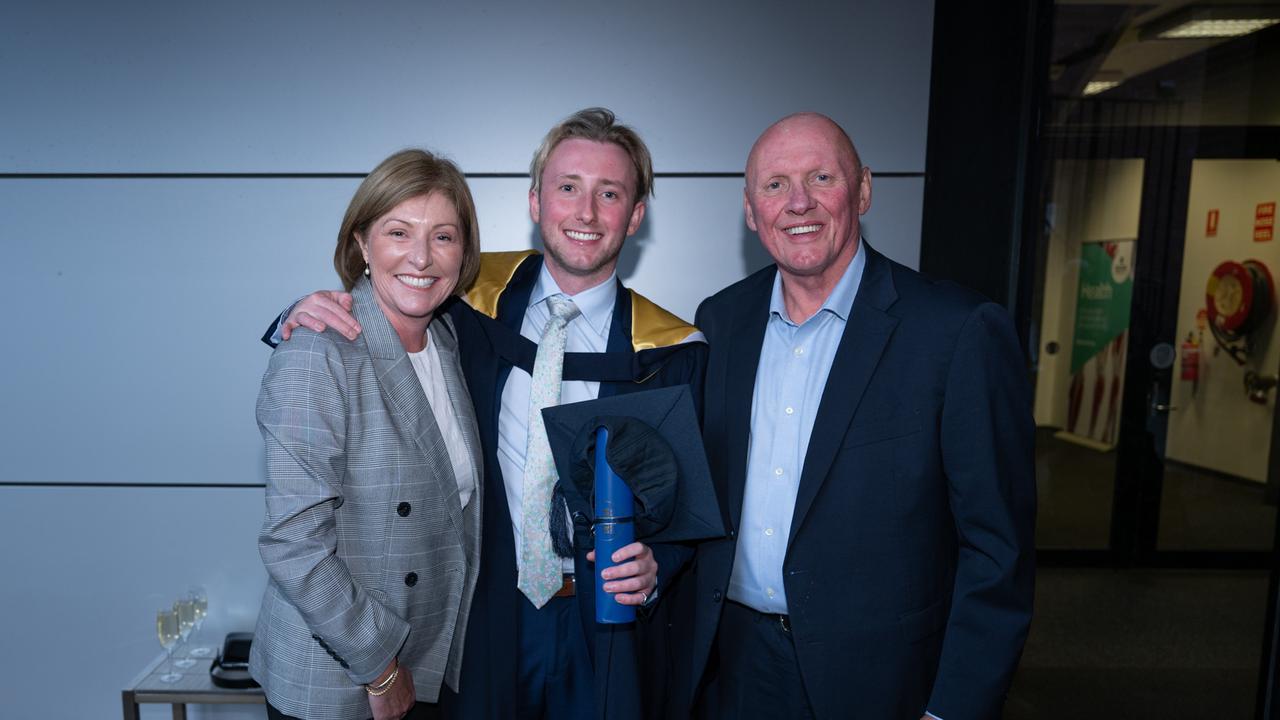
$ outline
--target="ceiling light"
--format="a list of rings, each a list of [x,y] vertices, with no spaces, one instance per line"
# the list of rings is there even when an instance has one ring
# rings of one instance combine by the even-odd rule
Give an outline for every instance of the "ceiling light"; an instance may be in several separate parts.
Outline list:
[[[1087,83],[1083,91],[1084,96],[1095,95],[1106,91],[1118,86],[1121,82],[1112,80],[1094,80]]]
[[[1226,20],[1194,20],[1160,33],[1158,37],[1162,39],[1210,38],[1236,37],[1248,34],[1271,26],[1280,23],[1280,19],[1228,19]]]
[[[1280,6],[1238,6],[1190,5],[1167,14],[1143,26],[1139,32],[1139,39],[1144,40],[1227,38],[1243,36],[1280,23]]]

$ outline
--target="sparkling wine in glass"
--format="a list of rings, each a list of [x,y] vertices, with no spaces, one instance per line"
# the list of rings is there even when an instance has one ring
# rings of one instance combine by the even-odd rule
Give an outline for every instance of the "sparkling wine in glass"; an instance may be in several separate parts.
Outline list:
[[[193,603],[195,611],[195,624],[194,635],[198,637],[207,614],[208,604],[207,594],[203,586],[196,585],[188,587],[187,596]],[[190,657],[212,657],[213,649],[206,646],[200,646],[191,649],[189,653]]]
[[[195,625],[195,611],[194,602],[186,597],[173,603],[173,611],[178,619],[180,641],[185,644]],[[173,663],[176,667],[186,669],[194,666],[196,661],[188,657],[184,657]]]
[[[162,609],[157,612],[156,624],[157,628],[157,637],[162,647],[166,652],[166,658],[171,657],[172,651],[180,636],[179,623],[177,613],[170,609]],[[176,682],[182,677],[178,673],[168,672],[159,677],[160,681],[166,683]]]

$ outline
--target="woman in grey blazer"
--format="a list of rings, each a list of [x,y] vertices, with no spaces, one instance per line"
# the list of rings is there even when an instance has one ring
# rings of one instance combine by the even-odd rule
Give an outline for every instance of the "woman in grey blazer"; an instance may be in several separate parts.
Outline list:
[[[319,334],[300,327],[273,353],[257,403],[257,418],[265,442],[267,462],[266,511],[258,546],[269,576],[251,651],[250,671],[266,692],[269,718],[353,720],[436,716],[441,683],[457,688],[467,616],[478,568],[481,507],[481,461],[474,411],[458,364],[455,331],[439,305],[469,287],[479,268],[479,240],[474,204],[463,175],[454,164],[417,149],[386,158],[359,186],[342,222],[334,263],[353,300],[353,313],[363,331],[352,341],[332,329]]]

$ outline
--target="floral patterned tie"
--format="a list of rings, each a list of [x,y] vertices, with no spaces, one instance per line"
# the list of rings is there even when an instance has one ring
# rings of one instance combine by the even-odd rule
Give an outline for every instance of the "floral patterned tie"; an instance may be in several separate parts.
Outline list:
[[[546,298],[551,313],[537,350],[532,376],[529,407],[528,434],[523,483],[521,539],[518,587],[535,607],[541,608],[559,589],[563,582],[562,560],[553,549],[549,528],[549,516],[553,488],[558,476],[548,441],[541,409],[559,404],[568,323],[581,312],[569,298],[557,295]]]

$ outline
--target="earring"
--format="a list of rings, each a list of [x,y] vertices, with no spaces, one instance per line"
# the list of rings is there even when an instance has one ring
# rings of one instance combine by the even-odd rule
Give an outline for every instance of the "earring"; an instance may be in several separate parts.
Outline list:
[[[366,265],[366,267],[364,270],[364,274],[366,277],[370,276],[370,269],[369,265]]]

